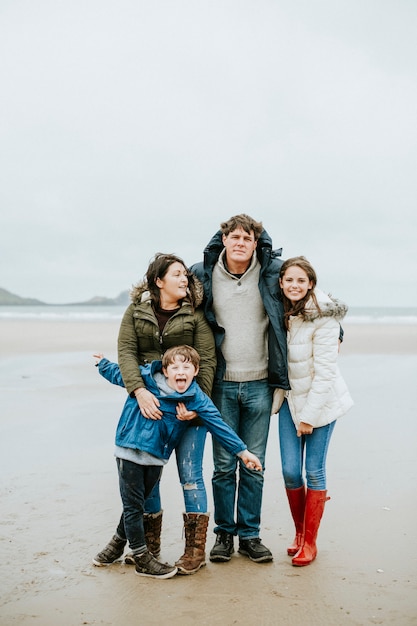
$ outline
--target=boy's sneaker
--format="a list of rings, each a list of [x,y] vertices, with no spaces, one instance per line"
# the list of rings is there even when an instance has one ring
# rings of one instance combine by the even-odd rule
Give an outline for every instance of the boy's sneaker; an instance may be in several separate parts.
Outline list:
[[[242,554],[248,556],[252,561],[257,562],[268,562],[273,560],[272,554],[268,548],[263,545],[260,538],[244,539],[241,538],[239,541],[239,547],[238,551]]]
[[[162,563],[156,560],[149,551],[142,552],[144,553],[134,555],[136,569],[135,573],[138,575],[148,577],[160,579],[167,579],[176,575],[177,571],[177,567]]]
[[[92,563],[96,566],[105,566],[110,564],[114,562],[122,556],[126,545],[126,540],[121,539],[115,534],[110,541],[101,552],[100,552],[92,559]]]

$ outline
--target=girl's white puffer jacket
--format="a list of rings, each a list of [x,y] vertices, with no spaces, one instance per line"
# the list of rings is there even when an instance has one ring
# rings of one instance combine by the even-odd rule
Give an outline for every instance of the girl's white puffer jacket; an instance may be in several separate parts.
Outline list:
[[[312,300],[307,304],[305,321],[299,316],[290,318],[290,326],[287,337],[288,343],[288,364],[291,389],[287,394],[291,414],[297,428],[302,421],[316,428],[323,426],[342,416],[352,407],[353,403],[345,382],[340,373],[337,363],[338,354],[339,324],[347,312],[347,306],[333,299],[316,288],[315,293],[322,313],[317,310]]]

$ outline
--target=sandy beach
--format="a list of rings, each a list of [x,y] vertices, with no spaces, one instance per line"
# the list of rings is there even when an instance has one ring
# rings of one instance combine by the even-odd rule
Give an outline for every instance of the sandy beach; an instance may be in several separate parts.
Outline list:
[[[356,405],[336,426],[328,457],[328,502],[319,535],[317,560],[307,568],[294,568],[285,550],[293,531],[280,470],[276,417],[272,417],[267,457],[261,538],[274,554],[274,562],[259,565],[236,553],[228,564],[209,563],[197,575],[161,581],[135,576],[133,568],[120,562],[106,568],[95,568],[90,560],[112,535],[121,511],[113,449],[114,433],[126,392],[102,380],[93,364],[92,352],[101,351],[114,360],[119,322],[15,320],[0,320],[0,446],[2,463],[0,497],[1,510],[0,529],[0,626],[158,625],[163,624],[328,626],[383,624],[401,626],[417,624],[417,543],[416,538],[417,490],[415,382],[417,375],[417,326],[347,324],[339,363]],[[173,458],[163,471],[162,492],[164,515],[161,558],[171,563],[182,554],[182,496]],[[208,435],[205,456],[205,474],[211,510],[211,443]],[[211,518],[206,552],[214,542]]]

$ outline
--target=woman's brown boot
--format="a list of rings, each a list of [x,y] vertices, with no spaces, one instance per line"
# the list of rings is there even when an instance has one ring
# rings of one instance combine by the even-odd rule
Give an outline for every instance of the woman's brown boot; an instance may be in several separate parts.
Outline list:
[[[208,523],[209,521],[209,513],[183,513],[184,522],[185,542],[185,549],[184,553],[181,557],[175,564],[178,569],[178,574],[187,575],[193,574],[206,564],[205,557],[205,549]]]
[[[162,519],[163,512],[162,510],[154,514],[144,514],[143,519],[146,543],[148,550],[153,555],[155,559],[159,558],[161,550],[161,541]]]
[[[148,550],[153,556],[154,558],[158,560],[161,550],[161,540],[162,518],[163,512],[162,510],[157,513],[145,513],[143,516],[143,521],[146,545]],[[131,565],[135,564],[134,554],[130,552],[125,557],[125,563]]]

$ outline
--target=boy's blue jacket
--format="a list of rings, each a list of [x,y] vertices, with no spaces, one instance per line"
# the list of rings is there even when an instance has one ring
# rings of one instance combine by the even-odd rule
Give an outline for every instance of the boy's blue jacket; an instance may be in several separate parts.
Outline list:
[[[141,413],[136,399],[129,396],[125,403],[117,428],[115,442],[117,446],[145,451],[159,458],[168,459],[181,438],[185,430],[189,427],[188,423],[177,419],[176,414],[176,407],[179,402],[183,402],[189,411],[195,411],[209,431],[229,453],[236,455],[248,447],[223,420],[220,413],[211,400],[201,389],[194,379],[187,391],[181,394],[174,391],[168,395],[162,395],[153,377],[154,373],[162,370],[162,361],[154,361],[150,364],[140,367],[141,373],[147,389],[157,397],[160,403],[160,409],[164,416],[159,420],[146,419]],[[123,387],[123,381],[118,364],[103,358],[98,365],[99,373],[110,382]]]

